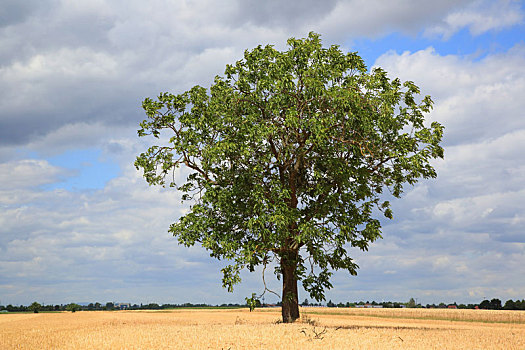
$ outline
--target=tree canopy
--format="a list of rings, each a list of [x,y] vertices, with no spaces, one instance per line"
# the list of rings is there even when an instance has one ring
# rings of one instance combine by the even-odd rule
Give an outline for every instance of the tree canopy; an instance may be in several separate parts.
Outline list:
[[[182,192],[182,200],[191,202],[191,210],[168,229],[185,247],[200,243],[213,257],[231,262],[223,271],[223,286],[232,291],[234,285],[240,282],[240,271],[245,268],[252,272],[259,265],[267,266],[272,260],[276,262],[275,274],[283,280],[283,320],[288,323],[299,317],[297,280],[314,300],[324,300],[324,290],[332,287],[330,280],[333,270],[344,269],[354,276],[359,268],[349,254],[349,247],[367,250],[370,243],[381,237],[380,211],[386,218],[392,218],[390,204],[383,193],[386,189],[393,197],[400,197],[405,184],[415,184],[419,179],[437,177],[430,160],[444,156],[440,143],[444,128],[437,122],[425,123],[425,114],[431,110],[433,102],[429,96],[420,97],[420,89],[412,82],[389,78],[384,70],[377,68],[368,71],[363,61],[356,52],[344,53],[336,44],[324,49],[318,34],[311,33],[304,39],[289,38],[287,51],[280,51],[269,45],[246,50],[242,59],[227,67],[223,77],[217,76],[209,89],[198,86],[180,94],[162,93],[156,99],[146,98],[142,104],[148,118],[140,124],[139,136],[152,135],[160,141],[136,158],[136,169],[143,169],[145,180],[152,185],[168,185]],[[175,180],[174,170],[182,166],[190,169],[190,174],[179,182]]]
[[[37,313],[42,309],[42,305],[39,303],[35,301],[30,305],[28,306],[28,310],[31,311],[35,312],[33,313]]]

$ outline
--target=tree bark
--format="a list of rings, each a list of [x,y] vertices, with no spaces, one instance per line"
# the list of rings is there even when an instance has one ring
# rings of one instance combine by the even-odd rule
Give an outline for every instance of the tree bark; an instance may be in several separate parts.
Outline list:
[[[298,252],[297,251],[293,251],[283,254],[281,257],[281,268],[283,280],[282,299],[282,319],[283,323],[291,323],[299,318],[299,309],[298,302],[297,281],[296,272]]]

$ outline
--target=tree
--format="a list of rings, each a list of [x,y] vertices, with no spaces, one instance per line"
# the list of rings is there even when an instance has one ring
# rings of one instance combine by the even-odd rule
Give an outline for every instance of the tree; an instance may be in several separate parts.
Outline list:
[[[484,300],[480,303],[479,308],[482,309],[491,309],[491,304],[489,300]]]
[[[506,310],[515,310],[517,309],[516,304],[512,299],[510,299],[506,301],[503,308]]]
[[[288,51],[279,51],[270,45],[245,51],[244,58],[226,67],[224,78],[217,76],[209,90],[196,86],[181,94],[161,93],[157,99],[146,98],[142,104],[147,116],[138,132],[139,136],[151,135],[163,140],[137,157],[135,164],[149,184],[174,187],[182,193],[182,200],[191,202],[191,210],[168,229],[185,247],[200,243],[215,258],[228,260],[231,264],[222,269],[224,287],[231,291],[240,280],[240,271],[245,268],[253,272],[256,266],[263,266],[263,282],[265,267],[275,260],[277,277],[282,280],[282,322],[292,322],[299,317],[297,282],[317,301],[324,300],[324,291],[332,287],[330,280],[333,270],[345,269],[353,276],[359,267],[349,255],[349,247],[367,250],[370,243],[381,238],[381,224],[377,217],[380,210],[386,218],[392,218],[390,204],[383,192],[387,188],[393,197],[400,197],[405,184],[414,184],[421,178],[431,178],[437,175],[429,160],[444,156],[440,144],[443,128],[437,121],[426,127],[424,114],[430,111],[433,103],[429,95],[419,99],[420,90],[412,81],[389,80],[384,70],[375,67],[370,73],[356,52],[345,53],[336,45],[323,49],[319,35],[312,33],[305,39],[288,39]],[[183,165],[191,173],[182,181],[175,180],[175,171]]]
[[[490,309],[497,310],[501,309],[502,308],[501,301],[500,299],[495,298],[490,301]]]
[[[67,305],[65,309],[67,310],[65,311],[71,311],[73,313],[77,311],[79,311],[83,308],[81,306],[75,303],[71,303]]]
[[[28,308],[28,310],[33,312],[37,314],[42,307],[42,305],[41,304],[37,302],[33,302]]]

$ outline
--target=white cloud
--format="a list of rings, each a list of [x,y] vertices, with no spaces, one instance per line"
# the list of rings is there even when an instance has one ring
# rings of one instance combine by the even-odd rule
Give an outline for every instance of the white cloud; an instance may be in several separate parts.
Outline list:
[[[514,298],[525,291],[525,285],[518,279],[508,278],[510,271],[525,263],[525,239],[520,224],[525,216],[525,206],[522,199],[525,194],[524,162],[525,119],[521,118],[525,105],[521,92],[525,90],[525,57],[522,45],[518,45],[506,53],[488,56],[479,61],[453,56],[440,56],[431,48],[417,52],[387,53],[377,60],[376,65],[383,67],[393,77],[415,81],[424,94],[430,94],[435,101],[435,108],[430,117],[445,124],[445,159],[434,162],[438,173],[438,179],[423,182],[408,190],[401,200],[393,200],[394,220],[384,222],[384,240],[374,243],[368,253],[354,253],[360,267],[360,277],[353,282],[351,287],[371,293],[378,287],[373,281],[378,279],[403,300],[419,294],[424,302],[439,300],[456,300],[460,302],[478,301],[484,296]],[[395,281],[403,280],[404,286],[396,286]],[[384,274],[388,270],[396,274]]]
[[[10,67],[0,69],[3,78],[11,82],[15,79],[19,79],[34,82],[47,78],[53,75],[60,75],[72,79],[88,76],[93,79],[101,79],[108,78],[115,72],[118,67],[118,63],[110,56],[106,53],[98,52],[86,47],[78,48],[63,48],[57,51],[34,55],[26,62],[16,62]]]
[[[148,187],[129,166],[129,171],[122,177],[112,182],[103,190],[78,193],[63,191],[38,191],[27,206],[20,206],[20,202],[5,201],[5,191],[0,192],[0,241],[0,273],[3,281],[11,280],[23,285],[45,277],[50,282],[75,284],[87,276],[99,276],[102,281],[118,274],[120,279],[135,279],[138,286],[146,281],[149,274],[155,274],[157,279],[160,271],[169,275],[188,268],[205,259],[206,253],[200,250],[193,251],[178,247],[175,240],[167,232],[170,223],[175,221],[184,207],[176,193]],[[54,289],[56,303],[66,296]],[[118,281],[112,288],[123,290],[127,287]],[[3,290],[4,299],[15,296]],[[17,169],[32,162],[21,161]],[[33,167],[24,175],[36,174]],[[116,298],[107,294],[106,298]]]
[[[358,36],[377,37],[392,31],[397,31],[415,35],[428,24],[436,22],[454,8],[460,6],[469,1],[413,1],[401,0],[388,2],[377,0],[370,1],[360,0],[340,1],[330,14],[323,18],[313,27],[332,36],[340,37],[344,33],[352,37]]]
[[[357,0],[303,3],[249,2],[232,0],[219,3],[207,0],[190,2],[157,0],[146,4],[139,1],[107,1],[99,0],[85,4],[72,1],[58,1],[30,9],[13,5],[24,19],[0,29],[0,126],[0,142],[9,145],[23,145],[34,137],[40,137],[67,124],[96,120],[106,125],[137,125],[140,113],[137,107],[143,98],[162,91],[182,91],[196,84],[207,85],[216,74],[222,74],[225,65],[241,57],[244,49],[269,42],[283,48],[289,36],[305,37],[310,30],[321,32],[326,44],[351,40],[356,37],[377,37],[393,31],[399,31],[415,35],[428,26],[437,23],[450,14],[468,8],[472,12],[486,11],[486,4],[469,1],[367,1]],[[502,8],[521,17],[521,10],[513,3],[505,2]],[[24,125],[32,125],[29,131]]]
[[[499,0],[495,1],[487,0],[479,0],[470,3],[465,7],[450,13],[443,19],[441,23],[429,28],[424,32],[428,35],[439,35],[446,39],[450,38],[455,33],[464,28],[468,28],[473,35],[479,35],[492,30],[500,30],[518,24],[523,23],[524,16],[520,7],[520,1],[508,0]]]
[[[475,140],[485,140],[498,137],[505,133],[525,128],[525,123],[522,118],[517,118],[525,106],[525,102],[520,96],[520,92],[525,90],[525,47],[519,44],[505,53],[490,55],[479,61],[473,61],[453,55],[441,56],[431,47],[414,53],[406,52],[399,54],[393,51],[385,54],[378,58],[375,65],[382,67],[393,77],[399,77],[404,80],[411,80],[421,87],[422,94],[430,94],[436,103],[431,119],[439,120],[446,128],[446,140],[448,144],[469,143]]]
[[[21,160],[4,163],[0,163],[0,190],[14,190],[35,187],[56,182],[63,176],[69,175],[67,170],[54,166],[53,166],[44,160]]]

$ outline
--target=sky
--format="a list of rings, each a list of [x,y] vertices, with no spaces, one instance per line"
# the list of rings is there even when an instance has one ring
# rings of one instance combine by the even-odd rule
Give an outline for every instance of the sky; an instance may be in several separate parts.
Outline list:
[[[337,271],[327,301],[408,301],[411,297],[422,303],[478,303],[485,298],[524,299],[525,295],[525,61],[525,5],[519,1],[497,0],[389,0],[268,1],[246,0],[154,0],[146,2],[137,0],[3,0],[0,10],[0,304],[93,302],[172,303],[238,303],[253,292],[262,293],[261,270],[242,274],[243,282],[232,294],[221,288],[221,261],[213,260],[201,246],[179,247],[167,228],[189,209],[175,190],[149,187],[132,163],[151,141],[137,137],[138,124],[146,117],[141,108],[142,99],[164,92],[181,93],[195,85],[209,86],[215,76],[224,74],[225,65],[241,59],[245,49],[270,44],[283,51],[288,37],[305,38],[311,30],[320,34],[325,47],[336,43],[345,51],[358,51],[369,67],[380,66],[391,76],[413,81],[436,102],[428,117],[445,125],[445,159],[433,161],[439,177],[406,188],[403,198],[393,201],[394,220],[383,220],[383,239],[372,244],[368,252],[350,251],[360,268],[356,277]],[[270,272],[265,276],[270,288],[280,291],[280,284]],[[310,297],[300,290],[300,301]],[[266,302],[276,302],[278,298],[267,296]]]

